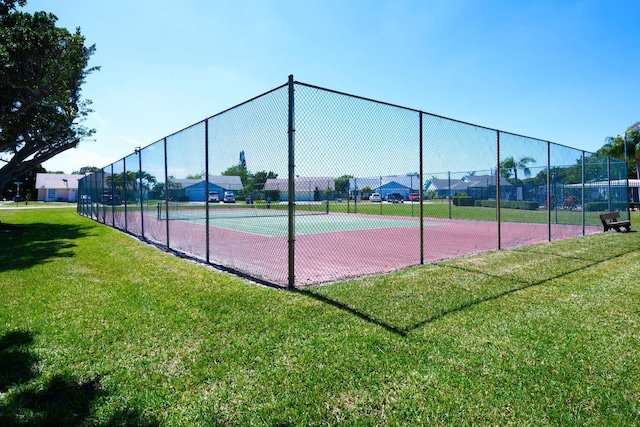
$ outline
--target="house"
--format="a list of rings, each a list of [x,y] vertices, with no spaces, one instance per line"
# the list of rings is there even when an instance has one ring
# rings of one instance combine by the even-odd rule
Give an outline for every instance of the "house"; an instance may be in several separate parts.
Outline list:
[[[622,180],[599,181],[591,182],[582,183],[564,185],[564,188],[573,190],[577,192],[583,190],[590,192],[586,198],[590,200],[605,200],[609,198],[609,191],[611,191],[613,199],[624,201],[624,196],[620,193],[627,189],[627,182],[628,184],[628,194],[629,202],[636,203],[640,203],[640,179],[624,179]]]
[[[417,191],[420,187],[420,183],[419,176],[408,175],[406,176],[387,176],[372,178],[353,178],[349,179],[349,189],[351,194],[356,191],[360,192],[364,188],[368,187],[371,188],[371,192],[375,192],[380,194],[385,197],[392,193],[400,193],[404,199],[408,201],[408,195],[412,190]],[[369,193],[363,196],[368,197]]]
[[[477,176],[463,176],[462,178],[442,179],[430,179],[425,185],[425,191],[434,191],[436,196],[442,198],[450,196],[454,197],[459,193],[464,193],[469,196],[479,199],[496,199],[496,177],[492,175],[487,175]],[[500,178],[501,193],[509,192],[512,184],[504,178]]]
[[[37,173],[36,178],[37,200],[44,202],[77,202],[78,192],[78,180],[86,175],[62,174],[57,174]]]
[[[205,179],[170,179],[168,184],[169,198],[173,200],[196,201],[205,201],[207,198],[205,190]],[[242,190],[243,186],[239,176],[217,176],[209,175],[209,192],[217,191],[221,199],[224,191],[232,191],[236,192]]]
[[[295,201],[319,201],[334,197],[335,187],[334,178],[330,177],[297,177],[295,180]],[[281,201],[288,201],[288,179],[279,179],[267,179],[264,186],[264,190],[267,195],[271,192],[278,192],[278,199]]]

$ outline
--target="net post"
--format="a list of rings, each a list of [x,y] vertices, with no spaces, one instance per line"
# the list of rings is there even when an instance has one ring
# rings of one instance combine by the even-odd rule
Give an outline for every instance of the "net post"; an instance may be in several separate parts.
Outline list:
[[[295,169],[294,156],[295,134],[294,99],[294,82],[293,75],[289,75],[288,80],[288,282],[287,289],[292,290],[295,286],[295,215]]]
[[[355,189],[354,194],[354,213],[357,213],[357,206],[358,192],[357,179],[358,178],[354,177],[354,185]]]

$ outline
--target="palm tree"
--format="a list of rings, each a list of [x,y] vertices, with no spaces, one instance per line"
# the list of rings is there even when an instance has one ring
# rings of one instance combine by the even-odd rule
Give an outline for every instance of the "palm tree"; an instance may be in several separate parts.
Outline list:
[[[513,156],[511,156],[504,159],[501,163],[501,176],[506,179],[510,179],[512,171],[514,178],[514,184],[518,185],[518,170],[522,170],[524,174],[527,178],[531,176],[531,170],[526,166],[530,163],[535,163],[536,161],[534,158],[526,156],[516,161]]]

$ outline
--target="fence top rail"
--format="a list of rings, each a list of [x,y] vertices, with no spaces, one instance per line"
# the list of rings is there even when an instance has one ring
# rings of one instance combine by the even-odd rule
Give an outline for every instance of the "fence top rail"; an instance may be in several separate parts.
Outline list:
[[[410,111],[453,122],[507,135],[534,140],[555,145],[561,147],[570,149],[580,151],[584,154],[594,155],[598,153],[590,152],[551,141],[541,139],[506,131],[480,125],[416,109],[373,99],[327,88],[298,81],[294,81],[295,84],[327,92],[362,100],[400,109]],[[288,86],[287,82],[249,99],[183,128],[145,146],[140,149],[140,151],[152,145],[162,141],[195,126],[252,102],[262,97],[279,90]],[[104,167],[108,167],[125,159],[131,155],[128,155]]]
[[[584,151],[585,153],[596,154],[579,149],[551,141],[532,137],[524,135],[484,126],[444,116],[412,108],[373,99],[327,88],[298,81],[295,81],[295,84],[332,93],[339,95],[346,96],[366,101],[414,112],[431,116],[437,118],[447,120],[461,124],[471,126],[490,131],[504,134],[538,141],[553,144],[562,147],[572,149],[579,151]]]

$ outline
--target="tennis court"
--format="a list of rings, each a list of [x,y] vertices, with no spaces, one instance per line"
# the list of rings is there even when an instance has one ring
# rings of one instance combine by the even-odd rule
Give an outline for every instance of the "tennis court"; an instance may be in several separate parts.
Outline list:
[[[296,206],[295,217],[295,227],[296,235],[372,230],[380,229],[412,227],[418,228],[418,218],[369,216],[338,214],[329,214],[322,205],[302,205]],[[269,208],[253,205],[247,206],[222,206],[214,205],[209,207],[209,226],[235,231],[270,237],[288,236],[288,211],[283,209]],[[207,225],[206,206],[197,204],[189,204],[183,205],[175,204],[169,205],[168,209],[161,203],[158,207],[158,220],[184,221],[196,224]],[[442,224],[435,222],[425,222],[423,226],[436,226]]]
[[[165,137],[79,180],[79,213],[132,234],[158,246],[251,277],[290,288],[391,271],[423,263],[600,232],[601,227],[593,227],[598,211],[628,211],[627,186],[612,185],[628,176],[624,161],[539,139],[467,123],[421,111],[297,82],[290,75],[287,83]],[[294,222],[289,222],[289,208],[295,209]],[[223,195],[234,194],[235,204]]]
[[[420,218],[337,213],[295,215],[295,278],[297,286],[305,286],[394,271],[406,267],[479,253],[498,249],[498,225],[495,221],[425,218],[423,229],[424,244],[421,251]],[[252,277],[285,287],[288,280],[289,239],[286,211],[258,215],[242,208],[242,213],[228,207],[224,215],[222,210],[210,215],[208,231],[205,211],[199,209],[181,213],[179,219],[166,220],[149,210],[145,216],[145,236],[157,242],[170,241],[170,247],[195,258],[206,260],[211,264],[235,271],[247,273]],[[501,247],[505,249],[545,242],[548,238],[549,229],[547,224],[520,223],[502,223],[500,233]],[[580,236],[583,232],[582,225],[554,224],[550,231],[553,240]],[[600,232],[601,227],[587,226],[584,234]]]

